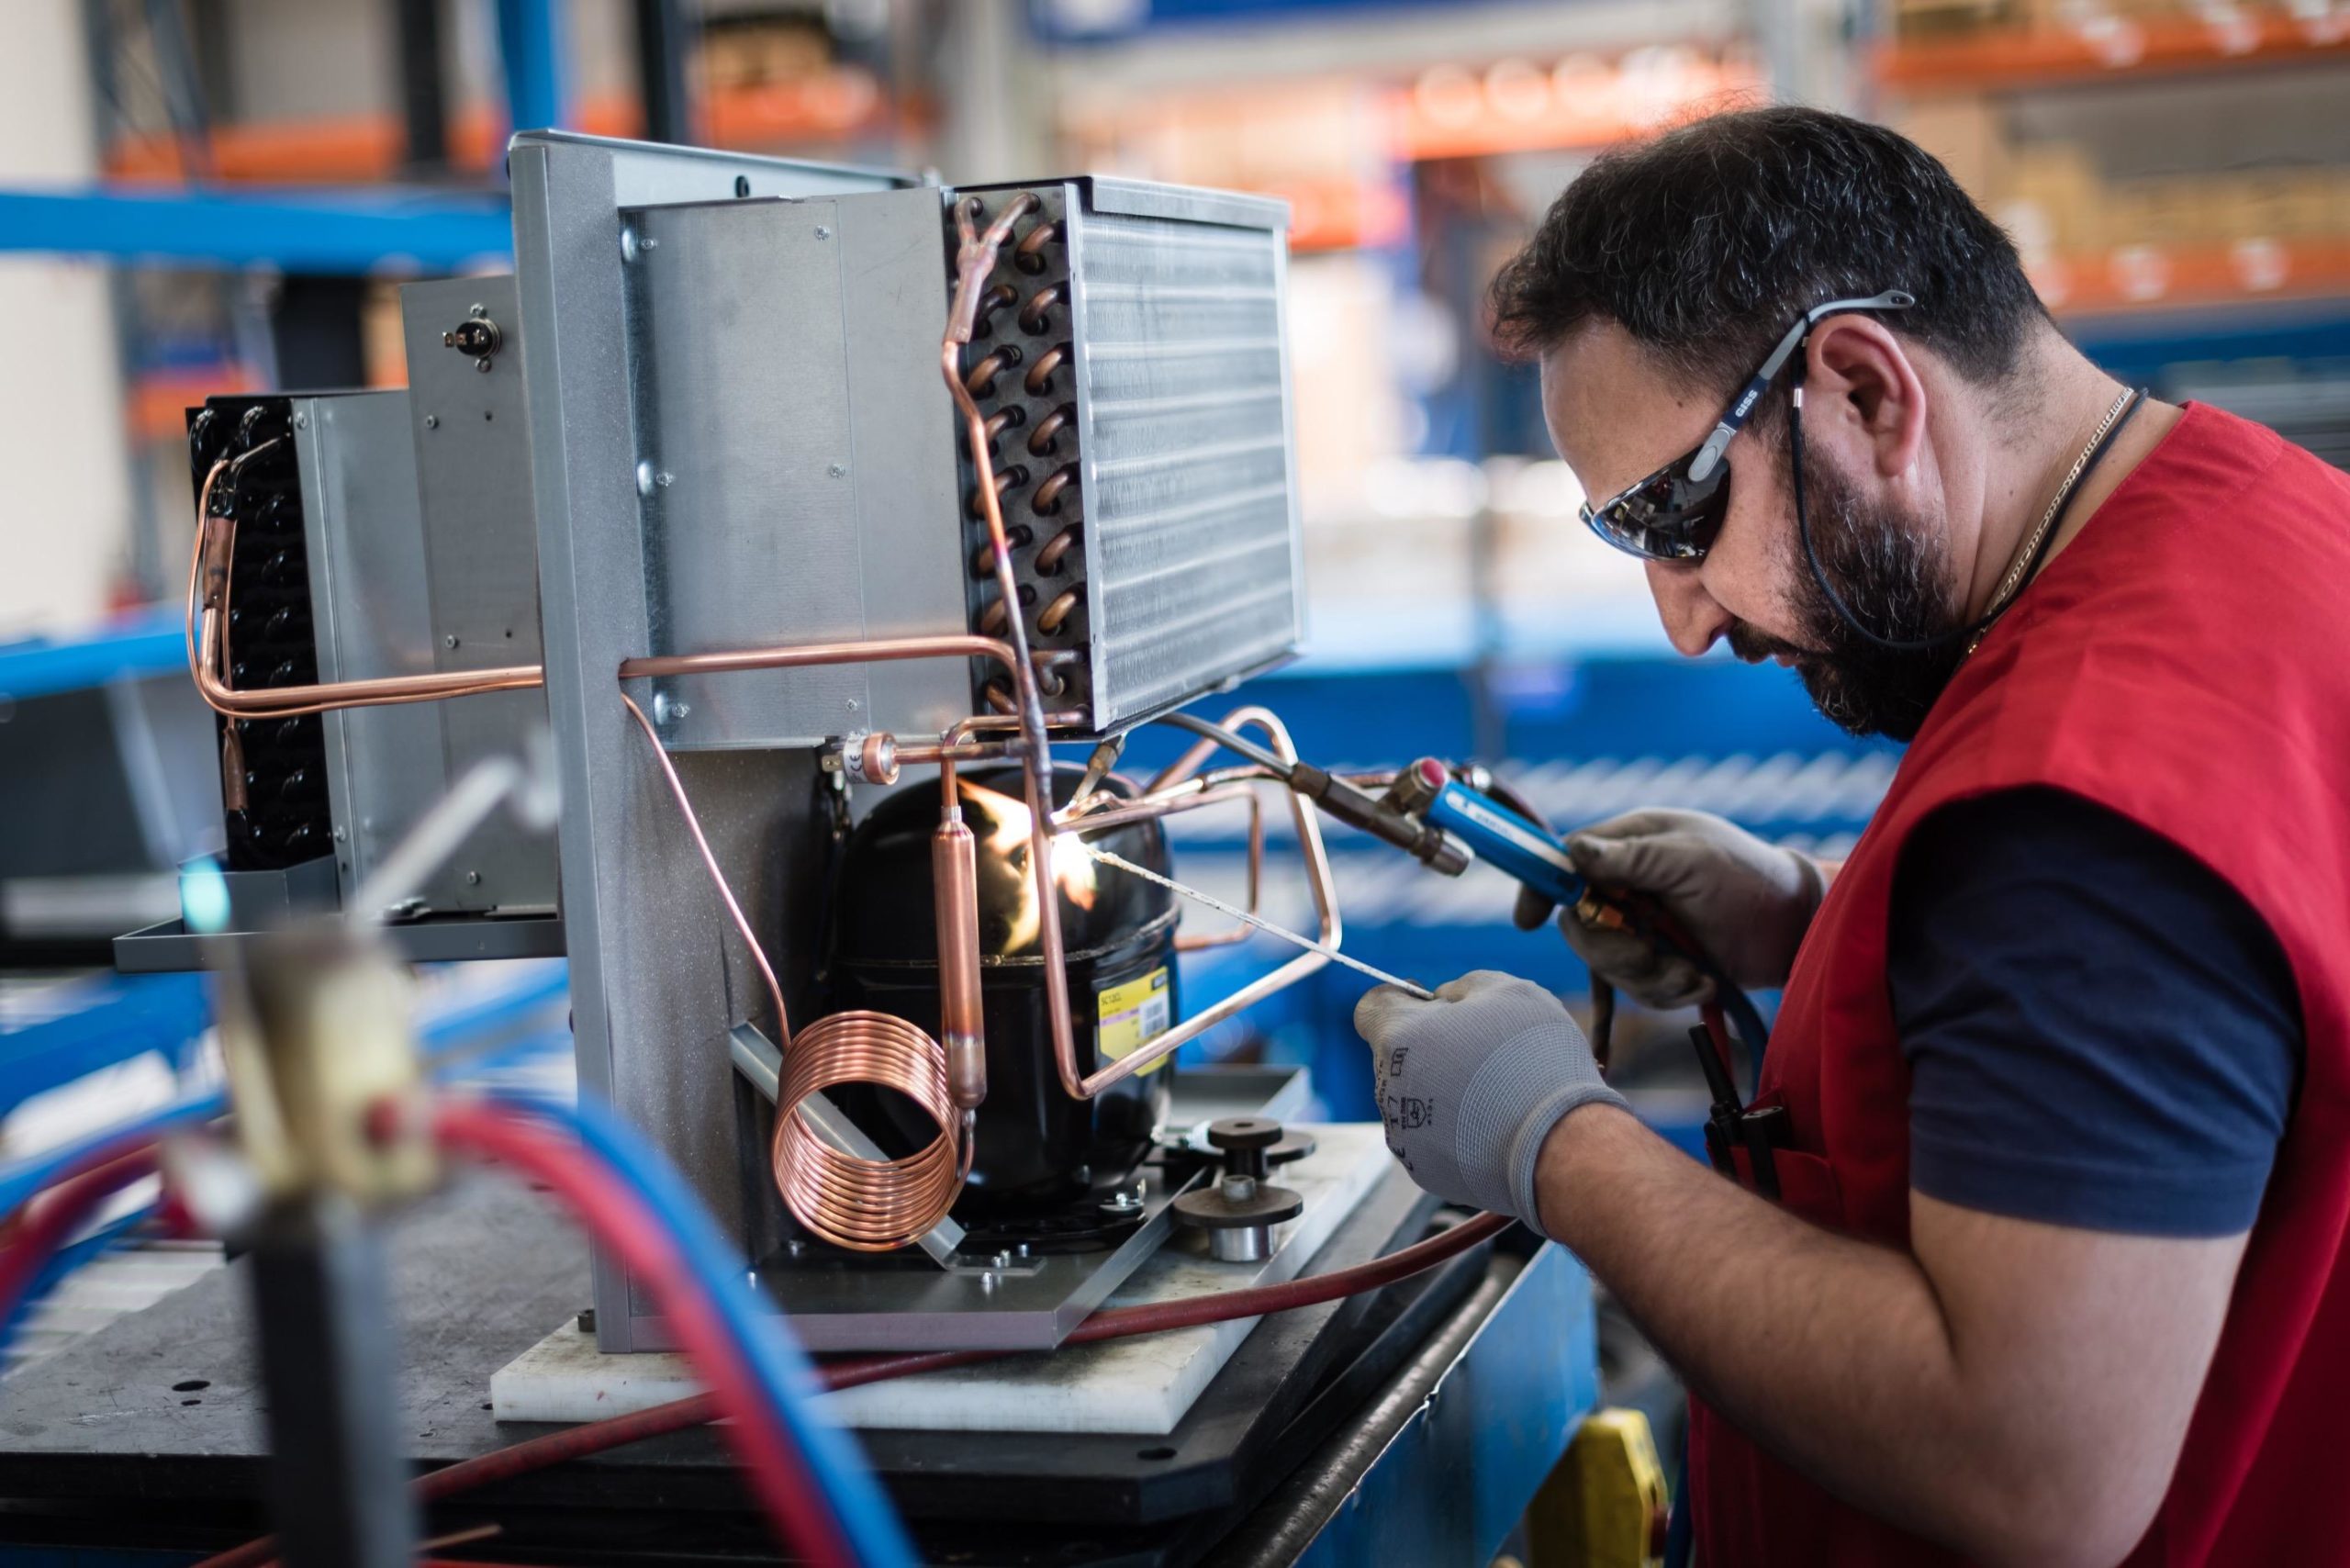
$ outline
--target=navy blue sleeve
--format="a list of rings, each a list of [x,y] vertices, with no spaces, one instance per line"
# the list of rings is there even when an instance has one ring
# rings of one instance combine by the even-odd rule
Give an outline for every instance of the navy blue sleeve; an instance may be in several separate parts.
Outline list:
[[[1889,924],[1888,976],[1894,1015],[1911,1070],[1911,1186],[1935,1199],[2000,1215],[2108,1232],[2184,1237],[2233,1236],[2255,1218],[2299,1082],[2304,1036],[2292,972],[2266,924],[2230,885],[2178,846],[2103,807],[2051,788],[2002,792],[1945,806],[1914,829],[1897,871]]]

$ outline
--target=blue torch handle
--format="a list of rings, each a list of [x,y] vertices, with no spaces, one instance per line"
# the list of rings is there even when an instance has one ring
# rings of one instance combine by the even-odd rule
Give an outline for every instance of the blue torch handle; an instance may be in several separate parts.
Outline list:
[[[1428,821],[1466,843],[1476,855],[1561,905],[1572,906],[1583,896],[1587,885],[1561,845],[1544,828],[1454,780],[1439,790],[1425,812]]]

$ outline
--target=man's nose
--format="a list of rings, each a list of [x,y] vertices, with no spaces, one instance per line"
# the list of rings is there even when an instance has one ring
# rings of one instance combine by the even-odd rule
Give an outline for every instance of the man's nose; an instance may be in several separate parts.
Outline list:
[[[1691,657],[1704,653],[1732,626],[1735,618],[1711,597],[1703,585],[1695,565],[1651,561],[1646,564],[1647,579],[1669,638],[1676,651]]]

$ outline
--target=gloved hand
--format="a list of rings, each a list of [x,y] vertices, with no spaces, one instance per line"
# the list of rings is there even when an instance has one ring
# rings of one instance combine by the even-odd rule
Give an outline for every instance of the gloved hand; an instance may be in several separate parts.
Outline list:
[[[1558,999],[1533,983],[1494,971],[1476,971],[1437,988],[1436,1001],[1421,1000],[1395,987],[1382,986],[1363,996],[1355,1012],[1355,1026],[1372,1048],[1376,1092],[1391,1150],[1422,1187],[1453,1202],[1514,1216],[1540,1230],[1534,1182],[1537,1158],[1549,1133],[1566,1114],[1586,1103],[1606,1103],[1625,1109],[1624,1099],[1604,1082],[1582,1030]]]
[[[1825,892],[1826,875],[1809,857],[1766,843],[1719,816],[1687,810],[1649,809],[1629,812],[1569,835],[1565,847],[1580,872],[1601,889],[1643,891],[1655,899],[1740,989],[1774,988],[1785,984],[1797,947]],[[1659,950],[1650,939],[1632,931],[1588,926],[1569,909],[1558,918],[1566,941],[1597,975],[1651,1008],[1691,1006],[1709,997],[1713,985],[1686,958]],[[1549,901],[1521,891],[1516,919],[1522,929],[1532,929],[1549,915]]]

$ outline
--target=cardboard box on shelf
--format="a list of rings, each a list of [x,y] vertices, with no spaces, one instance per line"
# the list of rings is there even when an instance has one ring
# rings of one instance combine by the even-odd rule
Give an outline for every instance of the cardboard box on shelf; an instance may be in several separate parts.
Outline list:
[[[2323,168],[2249,170],[2222,176],[2213,238],[2229,241],[2254,239],[2290,240],[2321,237],[2342,231],[2336,210],[2337,194],[2344,185],[2344,172]]]
[[[1990,28],[2017,25],[2020,18],[2019,0],[1897,0],[1893,8],[1894,31],[1901,42],[1930,42],[1964,36]]]
[[[2028,262],[2098,248],[2104,242],[2103,187],[2086,151],[2069,142],[2049,142],[2018,146],[2009,157],[2006,196],[1994,207],[1992,215],[2009,229]]]
[[[2000,104],[1988,97],[1955,96],[1927,99],[1907,108],[1898,129],[1944,164],[1964,189],[1982,205],[1995,203],[2010,191],[2012,156]]]

